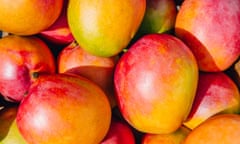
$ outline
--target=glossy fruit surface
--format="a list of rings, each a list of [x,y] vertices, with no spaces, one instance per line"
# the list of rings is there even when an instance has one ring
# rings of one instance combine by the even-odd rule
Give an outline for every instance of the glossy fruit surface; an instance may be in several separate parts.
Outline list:
[[[55,73],[55,60],[52,53],[46,43],[40,39],[34,36],[23,37],[23,36],[10,35],[0,39],[0,60],[1,58],[0,65],[0,91],[3,96],[7,99],[11,101],[20,102],[24,96],[27,92],[30,85],[36,79],[39,74],[44,73]]]
[[[106,136],[102,142],[100,143],[103,144],[135,144],[135,138],[132,130],[130,126],[126,123],[122,121],[114,120],[112,120],[110,128]]]
[[[36,34],[47,28],[55,22],[55,21],[59,16],[62,9],[63,4],[63,0],[20,0],[12,2],[13,1],[0,0],[1,5],[0,6],[0,30],[1,30],[15,34],[22,35],[31,35]]]
[[[184,43],[175,37],[167,34],[150,34],[143,37],[129,48],[129,50],[121,57],[116,66],[114,77],[114,81],[117,99],[119,108],[124,117],[133,127],[142,132],[154,133],[158,134],[174,132],[186,118],[190,111],[196,90],[198,78],[198,69],[196,61],[192,53]]]
[[[117,56],[113,57],[101,57],[93,55],[87,52],[77,44],[74,42],[67,46],[59,53],[58,58],[58,72],[61,73],[71,73],[83,76],[94,82],[100,86],[104,91],[108,97],[109,100],[112,107],[116,106],[116,102],[114,94],[113,85],[113,75],[115,66],[117,62],[118,57]]]
[[[44,30],[39,33],[39,35],[47,41],[51,42],[57,45],[65,45],[69,44],[74,41],[74,38],[70,30],[67,20],[67,12],[68,0],[64,0],[64,2],[62,10],[60,16],[58,18],[51,26]]]
[[[186,122],[183,124],[191,129],[193,129],[203,122],[208,118],[216,114],[223,113],[234,113],[236,114],[240,112],[240,99],[239,90],[236,85],[231,78],[224,73],[222,72],[208,73],[210,72],[200,72],[199,74],[199,78],[197,91],[193,105],[190,113]]]
[[[89,1],[83,0],[70,0],[69,3],[67,15],[70,28],[76,40],[80,45],[83,48],[90,53],[94,55],[108,57],[116,55],[122,51],[128,44],[135,34],[143,18],[146,6],[146,0],[109,0],[93,0]]]
[[[142,35],[152,33],[165,33],[174,28],[175,21],[177,13],[177,9],[174,0],[146,0],[147,4],[145,14],[142,22],[140,26],[137,34],[141,34]]]
[[[105,136],[110,126],[111,112],[111,108],[106,96],[100,88],[95,84],[83,77],[72,75],[59,74],[55,75],[43,75],[38,78],[36,82],[32,85],[28,95],[23,100],[18,110],[17,119],[17,125],[21,133],[29,144],[48,144],[52,143],[67,144],[88,144],[99,143]]]
[[[240,0],[214,0],[216,1],[208,0],[201,1],[191,0],[185,0],[181,6],[176,19],[175,30],[175,34],[187,44],[193,52],[197,60],[200,70],[210,72],[223,71],[227,69],[239,58],[240,54],[240,33],[239,29],[240,25]]]
[[[239,136],[240,130],[240,116],[237,114],[223,114],[221,115],[217,115],[210,118],[190,132],[183,144],[239,144],[240,142]]]

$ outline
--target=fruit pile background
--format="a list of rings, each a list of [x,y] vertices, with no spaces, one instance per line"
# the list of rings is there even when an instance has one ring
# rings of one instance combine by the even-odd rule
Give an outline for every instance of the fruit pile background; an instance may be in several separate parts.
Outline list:
[[[240,0],[213,1],[213,0],[200,1],[188,0],[127,0],[123,2],[117,1],[100,1],[95,0],[88,2],[81,0],[51,0],[51,5],[40,1],[34,5],[39,5],[39,12],[44,4],[43,19],[39,14],[33,15],[36,26],[26,18],[22,21],[16,16],[19,23],[10,21],[5,23],[1,21],[8,21],[4,15],[0,16],[0,140],[0,144],[45,144],[50,143],[77,144],[81,143],[122,144],[187,144],[216,143],[239,144],[240,140],[238,136],[240,132],[240,57]],[[15,13],[24,13],[23,7],[20,6]],[[11,14],[4,6],[0,6],[4,12]],[[29,7],[24,7],[25,9],[32,11],[31,6],[29,1]],[[26,28],[19,27],[21,21]],[[20,0],[24,3],[27,4],[26,0]]]

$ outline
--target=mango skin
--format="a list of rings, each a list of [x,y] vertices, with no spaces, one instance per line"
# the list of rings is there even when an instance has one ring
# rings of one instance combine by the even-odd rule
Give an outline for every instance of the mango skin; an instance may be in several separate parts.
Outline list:
[[[116,55],[122,51],[128,44],[135,34],[143,18],[146,6],[146,0],[123,0],[125,1],[117,0],[100,0],[102,1],[94,0],[87,1],[85,0],[70,0],[69,2],[67,14],[69,25],[71,31],[76,40],[83,49],[94,55],[108,57]]]
[[[175,34],[181,39],[190,47],[194,54],[198,62],[199,69],[203,71],[210,72],[223,71],[227,69],[239,58],[240,52],[240,30],[239,32],[240,24],[240,0],[218,0],[214,1],[210,0],[199,1],[195,0],[185,0],[180,8],[176,19],[175,30]]]
[[[60,14],[63,6],[63,0],[20,0],[12,2],[13,1],[0,0],[0,30],[19,35],[33,35],[38,33],[46,29],[50,26],[56,21]]]
[[[101,88],[91,81],[81,76],[66,74],[53,74],[49,75],[40,75],[38,79],[32,84],[28,94],[22,101],[18,109],[18,112],[16,118],[16,123],[19,130],[25,140],[30,144],[99,144],[106,134],[110,126],[111,114],[110,105],[105,94],[101,89]]]
[[[142,132],[160,134],[170,133],[178,129],[189,113],[192,105],[196,90],[198,78],[198,69],[196,61],[190,49],[181,41],[172,35],[164,34],[150,34],[144,36],[131,46],[127,52],[122,55],[117,64],[114,75],[114,82],[117,100],[119,108],[124,118],[136,129]]]
[[[229,76],[222,72],[217,72],[213,73],[207,72],[200,72],[199,75],[198,85],[196,94],[192,108],[190,113],[186,122],[184,122],[184,125],[191,129],[193,129],[202,123],[207,119],[212,116],[220,113],[224,114],[227,113],[231,113],[236,114],[240,112],[240,99],[239,90],[237,86],[234,82]]]
[[[148,0],[147,3],[145,14],[142,22],[140,26],[137,34],[141,36],[145,34],[154,33],[167,33],[172,29],[174,28],[177,11],[176,5],[174,0]]]
[[[173,132],[168,134],[153,134],[147,133],[143,135],[145,136],[143,136],[141,144],[182,144],[182,143],[187,136],[191,131],[191,130],[183,126],[180,127],[180,128]]]
[[[240,115],[238,114],[221,114],[213,116],[205,121],[197,127],[190,132],[184,141],[183,144],[239,144],[240,142],[239,136],[240,130]]]
[[[20,102],[23,98],[26,93],[32,82],[36,80],[37,76],[35,74],[39,75],[41,73],[55,73],[56,66],[55,65],[55,60],[53,54],[47,44],[42,40],[36,36],[25,36],[9,35],[0,39],[0,60],[1,58],[0,65],[0,91],[2,96],[7,100],[13,102]]]

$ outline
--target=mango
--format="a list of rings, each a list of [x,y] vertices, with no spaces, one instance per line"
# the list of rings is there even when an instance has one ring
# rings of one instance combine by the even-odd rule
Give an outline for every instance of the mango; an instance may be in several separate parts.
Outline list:
[[[88,52],[94,55],[106,57],[110,57],[116,55],[122,51],[126,47],[130,41],[134,36],[143,18],[145,12],[146,4],[146,0],[100,0],[70,0],[68,5],[67,16],[69,24],[70,29],[79,45]]]

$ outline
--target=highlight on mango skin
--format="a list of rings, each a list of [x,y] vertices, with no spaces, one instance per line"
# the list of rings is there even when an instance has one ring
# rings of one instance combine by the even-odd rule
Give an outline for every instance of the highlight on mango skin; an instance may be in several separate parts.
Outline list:
[[[34,1],[24,0],[12,1],[0,0],[0,144],[106,144],[209,144],[239,144],[240,80],[240,30],[240,0],[230,0],[218,1],[206,0],[202,1],[190,0],[73,0],[42,0]]]

